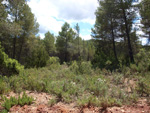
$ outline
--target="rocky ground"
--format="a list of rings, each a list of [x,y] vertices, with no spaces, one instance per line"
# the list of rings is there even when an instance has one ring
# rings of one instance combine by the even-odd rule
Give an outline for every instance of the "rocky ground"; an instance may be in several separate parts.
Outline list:
[[[147,99],[143,98],[142,98],[135,104],[130,105],[126,106],[118,107],[110,107],[105,110],[102,110],[102,108],[94,107],[86,107],[86,106],[82,108],[76,107],[78,106],[74,103],[70,104],[65,104],[61,102],[58,103],[51,107],[48,105],[48,101],[53,98],[52,97],[52,96],[45,93],[41,93],[26,91],[27,95],[30,96],[34,97],[35,100],[33,104],[29,106],[27,105],[26,105],[22,107],[18,106],[14,106],[10,109],[10,113],[150,113],[150,103],[148,103]],[[7,95],[5,95],[9,98],[11,96],[16,96],[17,98],[17,94],[16,94],[12,92]],[[0,109],[4,109],[1,107],[0,105]]]

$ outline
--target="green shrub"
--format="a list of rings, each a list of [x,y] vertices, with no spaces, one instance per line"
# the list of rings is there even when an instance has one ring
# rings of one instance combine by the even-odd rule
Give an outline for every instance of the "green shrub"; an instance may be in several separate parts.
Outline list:
[[[50,107],[56,104],[57,102],[57,100],[55,99],[50,99],[48,102],[48,104]]]
[[[97,96],[101,96],[105,97],[107,94],[108,89],[108,85],[105,79],[100,78],[94,79],[92,78],[85,81],[87,82],[86,85],[86,89],[93,93],[93,95]]]
[[[91,74],[92,70],[92,67],[91,62],[81,62],[81,64],[79,64],[79,72],[82,74]]]
[[[77,61],[79,62],[73,61],[71,65],[70,66],[70,70],[75,73],[78,74],[91,74],[92,70],[92,67],[91,62],[89,62]]]
[[[94,57],[94,59],[92,61],[92,65],[95,67],[99,67],[101,69],[105,68],[106,69],[111,70],[111,71],[116,69],[119,68],[119,64],[118,61],[116,61],[115,57],[109,56],[108,55],[108,54],[104,53],[105,52],[101,49],[98,49],[95,54]],[[110,52],[109,54],[113,54]]]
[[[135,57],[135,63],[137,66],[137,71],[140,72],[145,72],[150,71],[150,52],[145,50],[146,49],[141,49],[137,55]]]
[[[123,84],[123,82],[124,76],[121,74],[117,74],[117,73],[113,76],[113,80],[114,84],[118,85],[119,84]]]
[[[60,61],[58,57],[50,57],[48,61],[47,62],[47,66],[49,66],[53,64],[61,64],[59,63]]]
[[[20,72],[24,69],[24,65],[23,67],[21,64],[19,64],[17,60],[9,58],[7,54],[4,52],[3,51],[3,50],[0,45],[0,74],[3,75],[10,76],[15,74],[19,74],[19,72]]]
[[[100,98],[100,105],[104,111],[105,110],[106,110],[107,107],[117,106],[121,106],[121,102],[118,101],[114,98],[106,97],[108,98]]]
[[[79,73],[79,67],[76,61],[73,61],[69,67],[71,71],[77,74]]]
[[[86,96],[81,99],[79,99],[77,100],[78,106],[82,107],[86,106],[91,107],[91,106],[95,106],[99,107],[100,105],[100,101],[96,96],[90,95],[88,96],[86,98]]]
[[[28,105],[32,104],[32,103],[34,99],[32,97],[28,97],[26,93],[23,93],[22,97],[19,96],[18,98],[12,97],[9,98],[11,99],[7,99],[4,95],[2,98],[4,101],[5,102],[1,105],[5,108],[5,110],[9,111],[10,108],[15,105],[20,105],[21,106]]]
[[[11,88],[11,91],[12,89],[15,93],[19,93],[22,92],[23,88],[22,90],[24,82],[25,81],[23,81],[21,76],[20,75],[18,76],[13,76],[9,78],[9,84]]]
[[[138,85],[136,89],[138,93],[142,96],[146,95],[149,96],[150,94],[150,80],[149,76],[147,77],[140,77],[138,83]]]
[[[46,64],[46,66],[50,69],[55,69],[59,67],[60,67],[60,61],[58,57],[50,57]]]
[[[0,78],[0,94],[2,94],[7,93],[10,89],[7,83],[5,82]]]

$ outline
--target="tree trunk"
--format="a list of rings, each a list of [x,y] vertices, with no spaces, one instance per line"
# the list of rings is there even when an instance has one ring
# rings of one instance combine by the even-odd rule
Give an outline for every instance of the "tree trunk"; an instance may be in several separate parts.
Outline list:
[[[21,40],[20,49],[18,54],[18,58],[17,58],[20,63],[20,59],[21,55],[24,42],[24,39]],[[23,38],[23,37],[22,36],[22,38]]]
[[[89,42],[87,42],[88,51],[88,55],[87,60],[88,62],[90,60],[89,55]]]
[[[68,51],[68,46],[67,45],[68,41],[66,36],[66,40],[65,49],[65,62],[69,61],[68,60],[67,57]]]
[[[15,59],[16,51],[16,35],[13,40],[13,54],[12,58]]]
[[[113,47],[114,55],[117,62],[118,64],[118,57],[117,56],[115,43],[114,33],[113,28],[114,30],[112,20],[111,22],[111,27],[112,35]]]
[[[131,62],[134,63],[134,60],[133,53],[130,40],[130,36],[129,31],[128,24],[125,12],[125,10],[126,9],[122,8],[124,21],[125,23],[126,32],[128,44],[128,49]]]
[[[13,40],[13,57],[11,58],[15,59],[16,53],[16,42],[17,36],[16,34]],[[17,23],[18,21],[18,7],[16,7],[15,22]]]

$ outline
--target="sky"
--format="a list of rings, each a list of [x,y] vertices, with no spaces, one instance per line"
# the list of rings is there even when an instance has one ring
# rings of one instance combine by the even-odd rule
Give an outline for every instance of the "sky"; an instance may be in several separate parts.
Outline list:
[[[57,36],[59,31],[61,31],[61,29],[62,25],[66,22],[68,22],[73,29],[77,22],[78,23],[80,27],[80,35],[82,38],[83,39],[87,40],[91,39],[91,28],[93,28],[96,19],[95,12],[98,6],[98,4],[97,0],[29,0],[28,3],[38,22],[40,26],[39,29],[39,34],[41,38],[44,38],[44,34],[49,31],[55,35],[56,36]],[[139,35],[143,34],[142,30],[140,28],[136,26],[136,29],[137,28],[140,30],[136,33]],[[140,42],[141,40],[143,45],[147,43],[146,42],[147,40],[143,38],[140,38]],[[142,0],[133,0],[135,1],[134,3],[136,4]],[[133,23],[138,23],[140,26],[140,20],[138,20]],[[135,26],[134,24],[133,26],[134,28]]]
[[[61,31],[61,29],[62,25],[66,22],[68,22],[73,29],[77,22],[78,23],[80,27],[80,36],[84,39],[86,40],[91,39],[91,29],[93,26],[95,22],[95,12],[98,6],[98,4],[97,0],[32,0],[28,1],[28,5],[29,5],[37,20],[40,26],[39,29],[39,36],[40,34],[41,38],[44,38],[44,34],[48,31],[49,31],[55,35],[57,36],[59,31]]]

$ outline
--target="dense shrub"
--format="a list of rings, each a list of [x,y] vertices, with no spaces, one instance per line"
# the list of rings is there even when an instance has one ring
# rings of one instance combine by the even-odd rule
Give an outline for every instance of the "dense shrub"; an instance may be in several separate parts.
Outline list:
[[[75,74],[79,73],[79,67],[76,61],[73,61],[71,65],[70,66],[70,70],[75,73],[77,73]]]
[[[73,61],[71,65],[70,66],[70,70],[77,74],[90,74],[92,71],[92,67],[91,62],[78,61],[80,62]]]
[[[23,67],[21,64],[19,64],[17,60],[9,58],[7,54],[5,53],[1,47],[0,45],[0,74],[3,75],[10,76],[16,74],[17,74],[24,69],[24,65]]]

